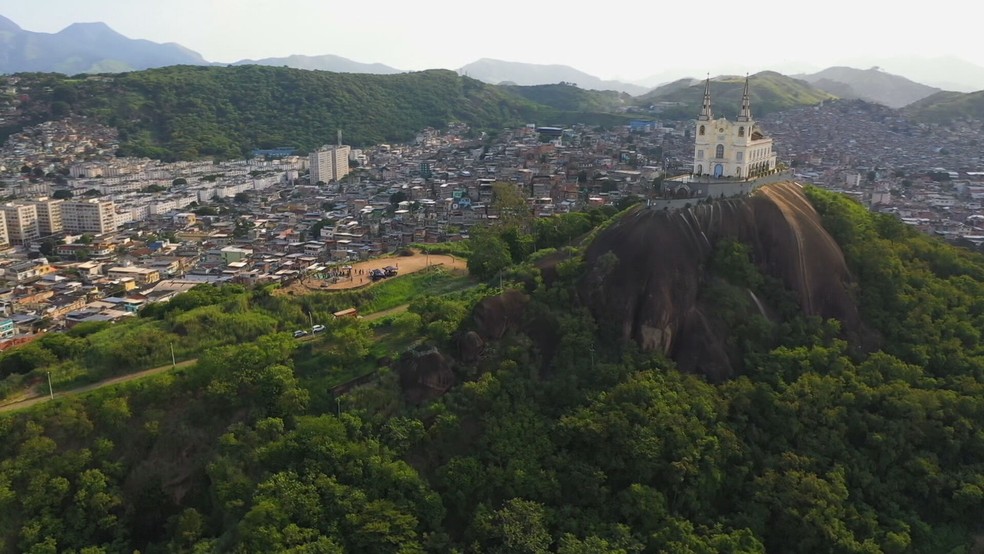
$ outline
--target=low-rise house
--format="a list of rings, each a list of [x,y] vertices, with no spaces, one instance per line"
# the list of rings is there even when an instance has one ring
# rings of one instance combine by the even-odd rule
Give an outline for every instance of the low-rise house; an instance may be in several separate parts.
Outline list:
[[[112,278],[119,279],[129,278],[136,282],[136,284],[142,286],[158,282],[160,279],[160,272],[155,269],[136,266],[117,266],[109,269],[107,275]]]

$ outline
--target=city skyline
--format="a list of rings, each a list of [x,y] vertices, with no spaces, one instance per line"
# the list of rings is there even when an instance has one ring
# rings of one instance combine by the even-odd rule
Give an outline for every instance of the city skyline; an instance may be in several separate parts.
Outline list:
[[[984,53],[975,48],[969,20],[952,21],[959,7],[955,0],[938,1],[931,12],[887,12],[880,6],[836,0],[810,12],[790,10],[788,3],[767,0],[747,9],[718,0],[702,5],[699,11],[685,5],[640,5],[620,0],[595,7],[591,17],[560,2],[526,3],[510,0],[463,10],[460,3],[436,0],[413,4],[381,0],[365,11],[350,4],[312,0],[177,0],[164,4],[148,1],[96,0],[80,3],[68,0],[41,0],[29,4],[0,1],[0,13],[28,31],[55,33],[73,23],[101,21],[129,38],[178,43],[217,63],[293,55],[336,55],[365,63],[382,63],[404,71],[434,68],[457,69],[482,57],[526,63],[568,65],[602,78],[641,82],[653,76],[681,71],[700,77],[706,72],[813,71],[837,64],[862,65],[871,59],[951,56],[984,66]],[[672,52],[672,60],[662,57],[660,52]]]

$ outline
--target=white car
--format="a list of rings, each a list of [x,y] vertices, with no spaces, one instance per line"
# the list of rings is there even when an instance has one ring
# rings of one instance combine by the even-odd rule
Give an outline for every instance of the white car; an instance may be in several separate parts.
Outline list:
[[[325,326],[320,324],[317,324],[312,326],[312,332],[315,333],[319,333],[325,331],[326,327]]]
[[[294,338],[300,338],[309,334],[306,331],[302,330],[295,330],[293,334]]]

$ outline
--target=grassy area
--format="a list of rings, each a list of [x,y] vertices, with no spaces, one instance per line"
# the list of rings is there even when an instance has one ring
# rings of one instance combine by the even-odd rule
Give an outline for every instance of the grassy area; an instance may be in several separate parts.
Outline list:
[[[466,240],[461,241],[437,243],[413,243],[411,247],[422,252],[433,254],[445,254],[459,257],[467,259],[471,254],[470,241]]]
[[[360,310],[363,315],[394,308],[410,302],[423,295],[440,295],[463,290],[475,286],[475,281],[466,275],[457,275],[437,265],[428,269],[384,281],[373,287],[374,297],[367,301]]]

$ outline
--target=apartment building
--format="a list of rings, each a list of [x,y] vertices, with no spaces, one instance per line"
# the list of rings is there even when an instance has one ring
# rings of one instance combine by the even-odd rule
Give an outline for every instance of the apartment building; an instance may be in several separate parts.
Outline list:
[[[62,220],[64,229],[70,232],[104,234],[116,231],[117,226],[114,201],[95,199],[65,201],[62,205]]]
[[[32,241],[36,240],[40,238],[40,233],[38,227],[38,218],[36,209],[33,204],[11,203],[6,203],[3,208],[6,221],[6,229],[9,240],[11,244],[20,245],[28,244]]]
[[[351,150],[350,146],[345,145],[341,146],[325,146],[309,155],[310,181],[312,183],[337,181],[349,173],[348,159]]]
[[[7,231],[5,213],[0,209],[0,247],[5,247],[10,245],[10,243]]]
[[[42,197],[34,201],[37,214],[39,231],[41,236],[46,236],[61,232],[63,230],[62,211],[62,205],[65,200]]]

